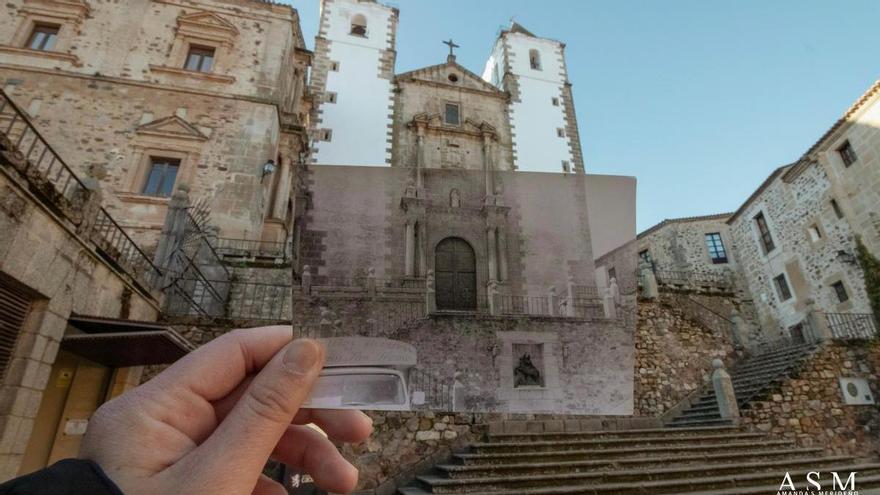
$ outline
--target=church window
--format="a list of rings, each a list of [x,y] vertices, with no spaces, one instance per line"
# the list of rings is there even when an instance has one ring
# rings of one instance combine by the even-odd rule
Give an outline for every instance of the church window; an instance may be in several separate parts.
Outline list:
[[[333,62],[331,62],[330,69],[330,71],[338,72],[340,68],[340,63],[335,61]]]
[[[565,136],[565,130],[562,128],[557,128],[557,136],[561,138],[564,138]]]
[[[326,101],[330,103],[336,103],[337,101],[337,93],[333,92],[327,92],[326,95]]]
[[[459,79],[457,75],[455,74],[449,74],[448,79],[449,81],[453,83],[457,83]]]
[[[857,161],[857,156],[849,141],[847,139],[841,146],[836,149],[846,167],[850,166]]]
[[[552,96],[551,101],[554,107],[555,106],[559,106],[559,98],[555,97],[553,97]]]
[[[562,166],[563,172],[568,173],[570,173],[571,169],[569,161],[562,160]]]
[[[705,239],[710,258],[713,264],[724,264],[728,263],[728,259],[724,245],[720,233],[706,233]]]
[[[444,120],[445,124],[457,126],[460,125],[460,108],[458,104],[450,103],[445,104],[445,116]]]
[[[142,191],[143,195],[159,197],[170,197],[174,187],[180,166],[180,160],[167,158],[151,157],[149,171]]]
[[[56,25],[41,24],[37,24],[33,30],[27,44],[27,48],[34,50],[47,51],[53,50],[59,33],[60,27]]]
[[[332,139],[332,130],[328,129],[325,129],[320,132],[320,139],[323,141],[331,141]]]
[[[192,45],[189,50],[185,65],[186,70],[198,72],[211,72],[213,68],[215,55],[215,48]]]
[[[535,49],[531,49],[529,53],[530,67],[534,70],[542,70],[541,63],[541,59],[539,51]]]
[[[356,36],[367,37],[367,22],[365,16],[361,14],[357,14],[352,18],[351,25],[350,34]]]

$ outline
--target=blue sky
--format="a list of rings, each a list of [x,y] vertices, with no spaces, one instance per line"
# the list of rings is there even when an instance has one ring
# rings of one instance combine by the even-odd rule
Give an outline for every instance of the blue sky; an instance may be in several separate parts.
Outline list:
[[[666,218],[732,211],[766,178],[773,168],[798,159],[880,75],[880,27],[880,0],[811,0],[602,0],[561,1],[539,0],[404,0],[389,4],[400,8],[397,72],[444,62],[447,48],[440,42],[451,37],[459,44],[458,61],[479,74],[499,29],[513,18],[537,35],[564,41],[588,172],[637,176],[639,181],[638,222],[640,231]],[[311,49],[317,28],[318,0],[295,0],[291,2],[300,12],[304,33]]]

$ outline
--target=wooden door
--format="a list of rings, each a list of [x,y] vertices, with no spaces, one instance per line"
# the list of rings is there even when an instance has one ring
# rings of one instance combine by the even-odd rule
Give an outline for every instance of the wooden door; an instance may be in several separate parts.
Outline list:
[[[476,260],[474,251],[467,242],[459,238],[447,238],[438,245],[435,252],[436,301],[438,310],[476,310]]]

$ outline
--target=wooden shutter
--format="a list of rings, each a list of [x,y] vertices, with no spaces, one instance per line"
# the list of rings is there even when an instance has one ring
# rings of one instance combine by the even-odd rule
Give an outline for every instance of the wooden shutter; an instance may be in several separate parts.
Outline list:
[[[33,300],[29,293],[14,286],[12,281],[5,277],[0,276],[0,378],[3,377],[15,351],[15,347],[29,311]]]

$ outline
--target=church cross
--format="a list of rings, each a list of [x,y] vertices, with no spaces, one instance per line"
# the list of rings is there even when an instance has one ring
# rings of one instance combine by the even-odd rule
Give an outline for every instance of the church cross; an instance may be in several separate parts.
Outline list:
[[[449,54],[450,56],[454,56],[454,49],[460,47],[460,45],[455,44],[453,40],[450,37],[450,40],[442,42],[445,44],[449,46],[450,53]]]

